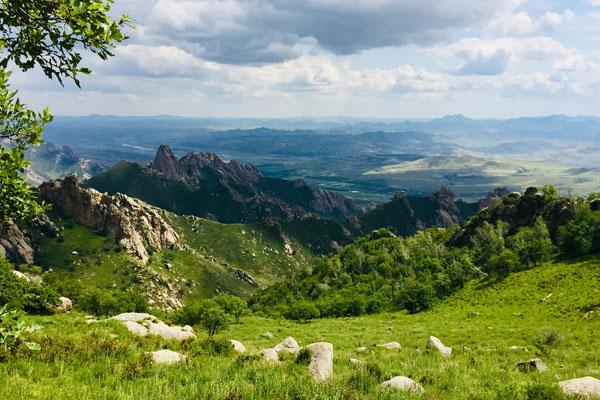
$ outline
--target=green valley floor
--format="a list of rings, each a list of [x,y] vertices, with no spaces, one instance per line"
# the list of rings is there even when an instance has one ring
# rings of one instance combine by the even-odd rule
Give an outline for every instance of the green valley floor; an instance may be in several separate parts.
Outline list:
[[[37,339],[42,345],[41,351],[21,356],[0,364],[0,399],[312,399],[555,399],[557,381],[586,376],[600,377],[600,259],[589,259],[576,262],[550,264],[531,270],[513,274],[501,282],[490,284],[475,281],[430,311],[414,315],[390,313],[354,318],[318,320],[306,323],[300,323],[249,316],[220,335],[223,339],[236,339],[247,345],[247,355],[220,355],[203,348],[204,333],[198,328],[200,335],[196,343],[174,343],[151,337],[138,338],[132,335],[116,322],[87,324],[84,315],[76,312],[28,319],[44,326]],[[303,345],[324,340],[334,345],[334,377],[326,383],[312,382],[305,365],[289,357],[280,365],[265,364],[258,355],[262,349],[272,346],[288,336],[294,336]],[[161,348],[168,348],[189,355],[189,363],[179,366],[154,366],[142,355]],[[396,375],[404,375],[421,383],[425,391],[421,394],[394,392],[379,389],[378,384]],[[424,349],[430,334],[436,336],[455,350],[449,359]],[[550,367],[548,372],[518,372],[516,362],[539,356]],[[375,347],[390,341],[400,342],[402,349],[390,350]],[[547,339],[555,333],[561,337],[555,346]],[[350,364],[349,358],[357,358],[365,363],[358,365]],[[271,340],[260,335],[270,330],[275,336]],[[355,350],[365,345],[369,350],[359,353]]]

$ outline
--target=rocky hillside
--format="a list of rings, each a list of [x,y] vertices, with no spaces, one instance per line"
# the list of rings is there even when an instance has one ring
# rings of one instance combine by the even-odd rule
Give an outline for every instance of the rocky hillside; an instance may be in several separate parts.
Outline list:
[[[189,153],[178,160],[167,145],[161,145],[153,162],[146,166],[125,162],[120,163],[110,170],[95,177],[87,183],[90,187],[113,194],[119,192],[142,199],[156,206],[181,214],[188,214],[211,218],[225,223],[256,222],[272,218],[288,221],[302,218],[309,214],[314,214],[327,218],[342,219],[355,214],[358,210],[353,201],[342,196],[330,193],[319,188],[315,189],[308,186],[302,181],[291,181],[265,177],[254,166],[241,164],[233,160],[228,162],[222,160],[213,153]]]
[[[44,183],[38,189],[39,195],[42,200],[53,205],[55,209],[83,225],[115,236],[121,245],[127,252],[136,256],[144,263],[148,262],[150,251],[159,251],[163,248],[172,248],[180,245],[179,235],[163,218],[157,209],[141,201],[122,194],[111,196],[99,192],[93,189],[81,188],[75,176],[71,175],[61,180],[57,180]]]

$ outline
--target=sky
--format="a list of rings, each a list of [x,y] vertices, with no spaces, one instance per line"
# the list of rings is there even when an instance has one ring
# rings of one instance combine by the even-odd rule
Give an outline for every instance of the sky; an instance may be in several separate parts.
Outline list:
[[[371,118],[429,118],[458,113],[477,118],[491,117],[500,118],[557,114],[600,116],[600,0],[216,0],[115,0],[114,14],[125,13],[132,18],[135,29],[128,30],[129,39],[114,49],[115,57],[108,61],[84,57],[94,74],[83,79],[81,90],[70,84],[63,88],[55,81],[48,81],[39,71],[15,72],[12,83],[23,99],[37,109],[48,105],[56,115],[110,114],[115,115],[173,115],[207,117],[254,117],[345,116]]]

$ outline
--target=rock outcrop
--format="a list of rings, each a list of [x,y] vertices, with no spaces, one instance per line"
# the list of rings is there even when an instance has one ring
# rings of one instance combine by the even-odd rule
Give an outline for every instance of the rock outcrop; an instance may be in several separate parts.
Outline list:
[[[559,385],[562,389],[565,395],[570,396],[579,396],[583,398],[595,398],[600,396],[600,380],[593,377],[587,376],[589,377],[577,378],[573,379],[559,382]]]
[[[180,240],[179,236],[160,214],[157,209],[141,201],[122,194],[111,196],[99,192],[95,190],[80,187],[76,177],[71,175],[63,179],[43,183],[38,190],[41,199],[52,204],[57,210],[81,224],[94,229],[114,235],[125,250],[129,253],[137,257],[145,264],[149,258],[149,249],[158,250],[167,247],[176,247],[180,245]]]
[[[158,336],[166,340],[176,340],[180,341],[197,338],[193,330],[190,326],[178,327],[180,326],[170,326],[159,320],[153,315],[142,313],[124,313],[113,317],[110,319],[122,322],[126,329],[132,333],[139,336],[153,335]]]
[[[29,240],[15,224],[10,222],[8,223],[0,224],[0,256],[4,256],[13,261],[18,263],[33,264],[34,260],[34,251]]]
[[[308,345],[306,348],[311,355],[311,360],[308,369],[310,374],[314,380],[321,381],[330,379],[333,375],[333,347],[332,343],[321,342]]]
[[[527,361],[517,362],[517,369],[522,372],[529,372],[533,371],[544,372],[548,371],[548,367],[546,365],[540,358],[534,358]]]

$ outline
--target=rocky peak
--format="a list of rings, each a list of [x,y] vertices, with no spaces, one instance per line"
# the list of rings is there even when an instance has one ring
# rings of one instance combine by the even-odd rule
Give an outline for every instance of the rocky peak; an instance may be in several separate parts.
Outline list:
[[[150,166],[155,169],[168,176],[177,177],[181,175],[181,169],[178,160],[174,154],[169,146],[164,144],[159,147],[154,160]]]
[[[53,205],[55,209],[85,226],[114,235],[125,250],[129,253],[137,257],[144,263],[148,262],[150,249],[157,250],[167,247],[176,247],[180,245],[180,238],[170,225],[166,222],[157,209],[137,199],[119,193],[113,196],[101,193],[93,189],[81,188],[75,176],[71,175],[63,179],[43,183],[38,190],[41,199]]]

